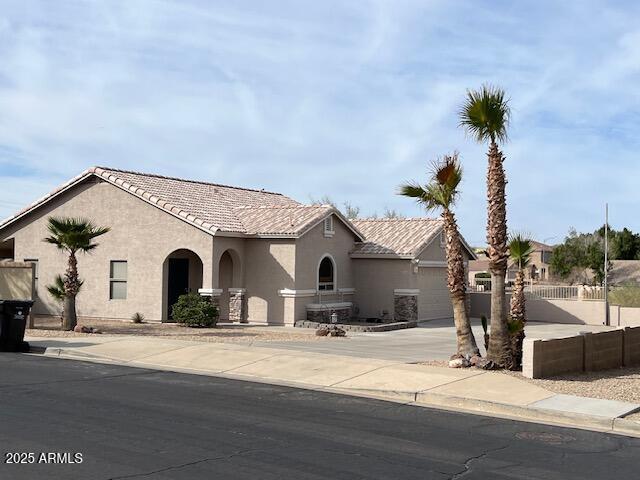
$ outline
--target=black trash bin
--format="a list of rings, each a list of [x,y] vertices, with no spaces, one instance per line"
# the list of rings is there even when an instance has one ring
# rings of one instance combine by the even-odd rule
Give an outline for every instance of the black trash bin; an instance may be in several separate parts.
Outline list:
[[[34,301],[26,300],[0,300],[0,351],[11,352],[25,352],[29,351],[29,344],[24,341],[24,336],[27,318]]]

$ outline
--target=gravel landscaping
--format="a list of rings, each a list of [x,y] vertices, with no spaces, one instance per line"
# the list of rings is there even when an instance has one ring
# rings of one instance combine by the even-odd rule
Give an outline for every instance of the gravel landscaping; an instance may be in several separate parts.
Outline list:
[[[556,393],[603,399],[616,400],[635,403],[640,403],[640,367],[624,368],[595,372],[587,372],[562,375],[546,379],[529,379],[522,376],[520,372],[504,372],[508,374],[515,375],[524,380]]]
[[[123,321],[91,320],[91,322],[83,322],[79,324],[99,329],[104,336],[128,335],[145,336],[194,341],[246,343],[250,344],[257,341],[263,342],[280,341],[337,341],[341,341],[340,337],[316,337],[314,331],[308,330],[298,333],[287,327],[273,327],[232,324],[224,324],[211,328],[191,328],[169,323],[137,323]],[[83,337],[94,336],[98,334],[79,333],[60,330],[60,320],[55,318],[35,318],[35,329],[27,329],[24,335],[34,337]]]
[[[494,374],[505,374],[514,376],[555,393],[602,399],[615,400],[640,404],[640,367],[625,368],[596,372],[587,372],[562,375],[546,379],[531,379],[523,377],[521,372],[502,371],[489,373]],[[435,360],[419,363],[428,366],[448,367],[448,362]],[[640,421],[640,413],[634,415],[635,420]]]

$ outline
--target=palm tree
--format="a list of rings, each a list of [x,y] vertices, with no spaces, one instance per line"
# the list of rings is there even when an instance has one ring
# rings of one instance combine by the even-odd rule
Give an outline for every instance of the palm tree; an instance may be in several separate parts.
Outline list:
[[[505,366],[510,369],[515,369],[520,367],[522,360],[522,347],[525,335],[524,328],[526,323],[525,292],[525,270],[528,266],[531,260],[531,255],[533,251],[532,240],[523,234],[519,233],[511,236],[508,244],[511,260],[517,268],[516,276],[512,293],[510,307],[509,323],[510,343],[510,357]]]
[[[504,365],[508,352],[508,328],[506,320],[505,283],[508,255],[507,238],[506,200],[505,193],[506,179],[503,167],[504,157],[498,147],[498,142],[503,143],[507,138],[507,128],[510,116],[510,109],[503,89],[484,85],[479,91],[468,90],[466,100],[460,112],[460,125],[479,142],[489,142],[487,184],[488,213],[487,234],[489,265],[492,279],[491,298],[491,332],[487,359],[499,366]]]
[[[54,279],[54,283],[45,286],[48,292],[52,297],[63,305],[61,319],[65,318],[64,317],[64,302],[66,294],[64,280],[63,276],[58,274]],[[80,289],[83,283],[84,282],[80,281],[78,287],[78,293]]]
[[[458,229],[454,213],[451,209],[459,195],[458,186],[462,177],[462,169],[458,161],[457,152],[452,155],[444,157],[433,163],[432,175],[428,184],[424,186],[414,182],[400,185],[399,194],[415,199],[428,210],[441,210],[446,239],[447,281],[453,308],[457,339],[457,353],[464,356],[480,355],[471,327],[466,307],[466,276],[461,238]]]
[[[82,284],[78,276],[76,252],[88,252],[96,248],[99,244],[91,242],[95,238],[106,233],[111,229],[107,227],[96,227],[88,220],[80,218],[70,218],[48,217],[48,229],[51,235],[44,239],[45,242],[53,244],[59,249],[68,253],[68,265],[63,279],[64,301],[62,326],[64,330],[73,330],[77,322],[76,307],[75,303],[76,297]]]

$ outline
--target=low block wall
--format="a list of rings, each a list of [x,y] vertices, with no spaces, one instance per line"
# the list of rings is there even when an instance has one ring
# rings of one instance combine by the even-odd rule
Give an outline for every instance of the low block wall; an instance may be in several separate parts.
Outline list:
[[[564,373],[582,371],[584,363],[584,339],[580,336],[546,340],[528,339],[526,337],[523,347],[523,376],[530,378],[544,378]]]
[[[623,356],[624,330],[614,330],[612,331],[593,333],[586,333],[582,335],[584,339],[584,371],[594,371],[618,368],[623,365]]]
[[[626,327],[624,331],[623,362],[625,366],[636,366],[640,365],[640,327],[630,328],[632,327]]]
[[[595,333],[588,333],[564,338],[544,340],[526,338],[523,347],[523,376],[530,378],[544,378],[565,373],[602,370],[636,365],[640,365],[640,327],[627,327],[627,328]]]

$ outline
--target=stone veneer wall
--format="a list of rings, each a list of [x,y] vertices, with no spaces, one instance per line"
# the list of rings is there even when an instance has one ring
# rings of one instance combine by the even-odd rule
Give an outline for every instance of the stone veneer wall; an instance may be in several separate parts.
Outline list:
[[[415,295],[395,295],[394,300],[394,321],[417,321],[418,317],[418,297]]]
[[[347,307],[332,308],[328,307],[326,309],[318,310],[307,310],[307,320],[309,321],[321,323],[331,323],[331,314],[335,312],[338,316],[338,323],[346,322],[350,320],[352,316],[352,307],[351,306]]]

